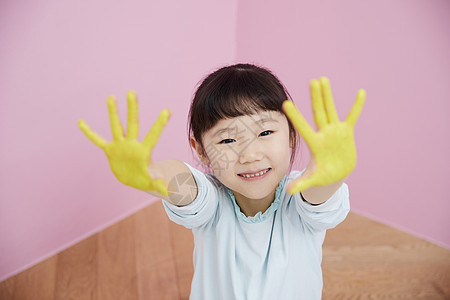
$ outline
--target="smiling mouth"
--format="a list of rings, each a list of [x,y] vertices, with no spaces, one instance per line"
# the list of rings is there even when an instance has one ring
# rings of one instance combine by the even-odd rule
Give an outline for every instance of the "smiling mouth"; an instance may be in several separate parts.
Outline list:
[[[267,168],[267,169],[259,171],[260,172],[250,173],[241,173],[237,175],[245,178],[247,178],[258,177],[263,175],[269,171],[271,170],[271,168]]]

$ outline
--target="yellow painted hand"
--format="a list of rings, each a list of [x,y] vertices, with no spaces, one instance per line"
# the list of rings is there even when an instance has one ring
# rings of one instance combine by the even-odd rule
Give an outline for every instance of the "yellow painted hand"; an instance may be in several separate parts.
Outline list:
[[[328,185],[343,179],[351,173],[356,164],[356,151],[353,132],[355,124],[361,112],[365,100],[366,94],[364,90],[359,90],[357,96],[356,100],[349,114],[344,122],[339,121],[332,97],[329,80],[323,76],[320,80],[312,80],[310,84],[311,96],[315,122],[318,130],[314,131],[296,108],[291,100],[283,102],[283,109],[291,122],[296,129],[305,140],[309,147],[312,154],[312,165],[314,169],[308,177],[301,176],[297,179],[291,182],[288,188],[288,192],[292,194],[303,191],[313,186],[323,186]]]
[[[151,162],[151,151],[156,144],[162,131],[170,116],[169,110],[162,110],[158,118],[141,144],[137,139],[139,130],[138,117],[138,111],[136,95],[132,90],[127,94],[128,111],[127,135],[124,137],[123,129],[118,116],[116,104],[114,96],[109,96],[107,100],[111,129],[113,137],[113,141],[109,143],[90,129],[88,125],[82,120],[79,121],[79,127],[83,132],[94,144],[103,149],[108,158],[111,169],[118,180],[126,185],[145,191],[156,191],[163,195],[168,195],[167,184],[164,180],[160,179],[155,180],[150,177],[148,173],[148,167]]]

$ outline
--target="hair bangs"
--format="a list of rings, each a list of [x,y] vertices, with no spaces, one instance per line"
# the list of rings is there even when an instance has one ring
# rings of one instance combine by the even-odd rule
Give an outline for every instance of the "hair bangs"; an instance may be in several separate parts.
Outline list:
[[[205,117],[209,118],[207,124],[213,126],[220,120],[258,113],[261,111],[278,111],[282,112],[281,103],[288,98],[283,88],[277,87],[275,90],[272,82],[263,77],[259,77],[247,70],[238,69],[231,73],[227,73],[219,77],[212,92],[209,96],[204,99],[206,107],[208,108],[208,113]]]

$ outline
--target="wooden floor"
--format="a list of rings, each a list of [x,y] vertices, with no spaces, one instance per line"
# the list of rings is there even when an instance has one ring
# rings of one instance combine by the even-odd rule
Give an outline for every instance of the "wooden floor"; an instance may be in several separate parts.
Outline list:
[[[192,232],[169,221],[159,200],[137,213],[27,270],[0,283],[0,300],[19,299],[99,299],[188,299],[193,270],[192,261],[193,241]],[[324,282],[323,299],[450,299],[450,251],[402,232],[350,212],[346,221],[333,230],[328,231],[324,246],[323,259]]]

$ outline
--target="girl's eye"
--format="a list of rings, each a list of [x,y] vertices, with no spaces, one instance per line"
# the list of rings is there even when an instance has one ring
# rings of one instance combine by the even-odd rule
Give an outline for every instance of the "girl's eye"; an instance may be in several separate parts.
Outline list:
[[[219,144],[226,144],[231,143],[236,140],[232,139],[225,139],[221,141],[220,140]]]
[[[260,136],[266,136],[273,133],[273,131],[269,130],[267,130],[262,132],[261,131]]]

